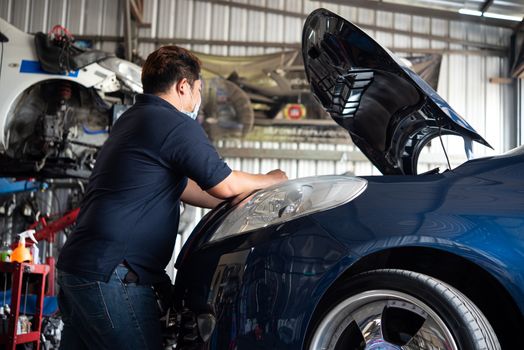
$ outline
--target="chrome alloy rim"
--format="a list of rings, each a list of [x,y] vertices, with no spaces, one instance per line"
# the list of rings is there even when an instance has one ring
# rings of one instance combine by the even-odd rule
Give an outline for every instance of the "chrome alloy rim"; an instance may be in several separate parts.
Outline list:
[[[412,296],[401,292],[389,290],[373,290],[360,293],[345,300],[328,313],[316,330],[312,339],[309,350],[331,350],[348,349],[371,350],[401,350],[430,349],[459,350],[449,329],[438,315],[427,304]]]

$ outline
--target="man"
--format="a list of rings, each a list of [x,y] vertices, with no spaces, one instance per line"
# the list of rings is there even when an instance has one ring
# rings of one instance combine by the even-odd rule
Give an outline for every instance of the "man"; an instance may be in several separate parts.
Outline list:
[[[63,248],[58,261],[59,304],[65,323],[61,349],[161,349],[161,339],[158,307],[152,286],[169,280],[164,270],[171,257],[177,233],[180,200],[192,205],[211,208],[224,200],[287,180],[286,174],[280,170],[274,170],[265,175],[257,175],[231,170],[219,156],[195,119],[201,100],[200,62],[190,51],[174,46],[165,46],[150,54],[143,67],[142,78],[144,94],[137,96],[135,104],[118,119],[98,156],[81,208],[76,227]]]

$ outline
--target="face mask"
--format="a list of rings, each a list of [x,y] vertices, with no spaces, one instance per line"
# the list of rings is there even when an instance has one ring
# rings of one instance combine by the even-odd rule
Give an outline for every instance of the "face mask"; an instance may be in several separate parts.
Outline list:
[[[193,109],[194,110],[189,112],[185,111],[181,111],[185,114],[194,120],[197,118],[201,102],[200,100],[195,106]],[[191,99],[193,96],[190,88]]]
[[[195,106],[192,112],[182,112],[187,115],[194,120],[197,118],[201,102],[199,101]]]

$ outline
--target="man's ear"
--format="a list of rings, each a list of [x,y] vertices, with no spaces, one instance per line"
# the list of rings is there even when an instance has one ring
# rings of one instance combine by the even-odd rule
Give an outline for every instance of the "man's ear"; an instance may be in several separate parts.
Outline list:
[[[187,85],[188,81],[187,78],[182,78],[182,79],[178,81],[175,85],[175,87],[177,94],[181,95],[188,94],[189,92],[187,89],[188,83]]]

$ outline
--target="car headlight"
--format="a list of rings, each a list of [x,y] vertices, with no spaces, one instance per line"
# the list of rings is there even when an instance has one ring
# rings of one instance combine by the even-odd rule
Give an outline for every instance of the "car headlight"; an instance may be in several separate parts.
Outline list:
[[[131,62],[114,57],[110,57],[98,62],[101,66],[114,72],[118,78],[124,82],[132,91],[138,93],[142,93],[143,89],[141,79],[141,67]]]
[[[212,236],[209,241],[216,241],[228,237],[241,234],[271,225],[280,224],[309,214],[334,208],[349,202],[361,194],[367,186],[367,181],[361,178],[346,176],[318,176],[288,181],[257,192],[239,203],[228,215]]]

